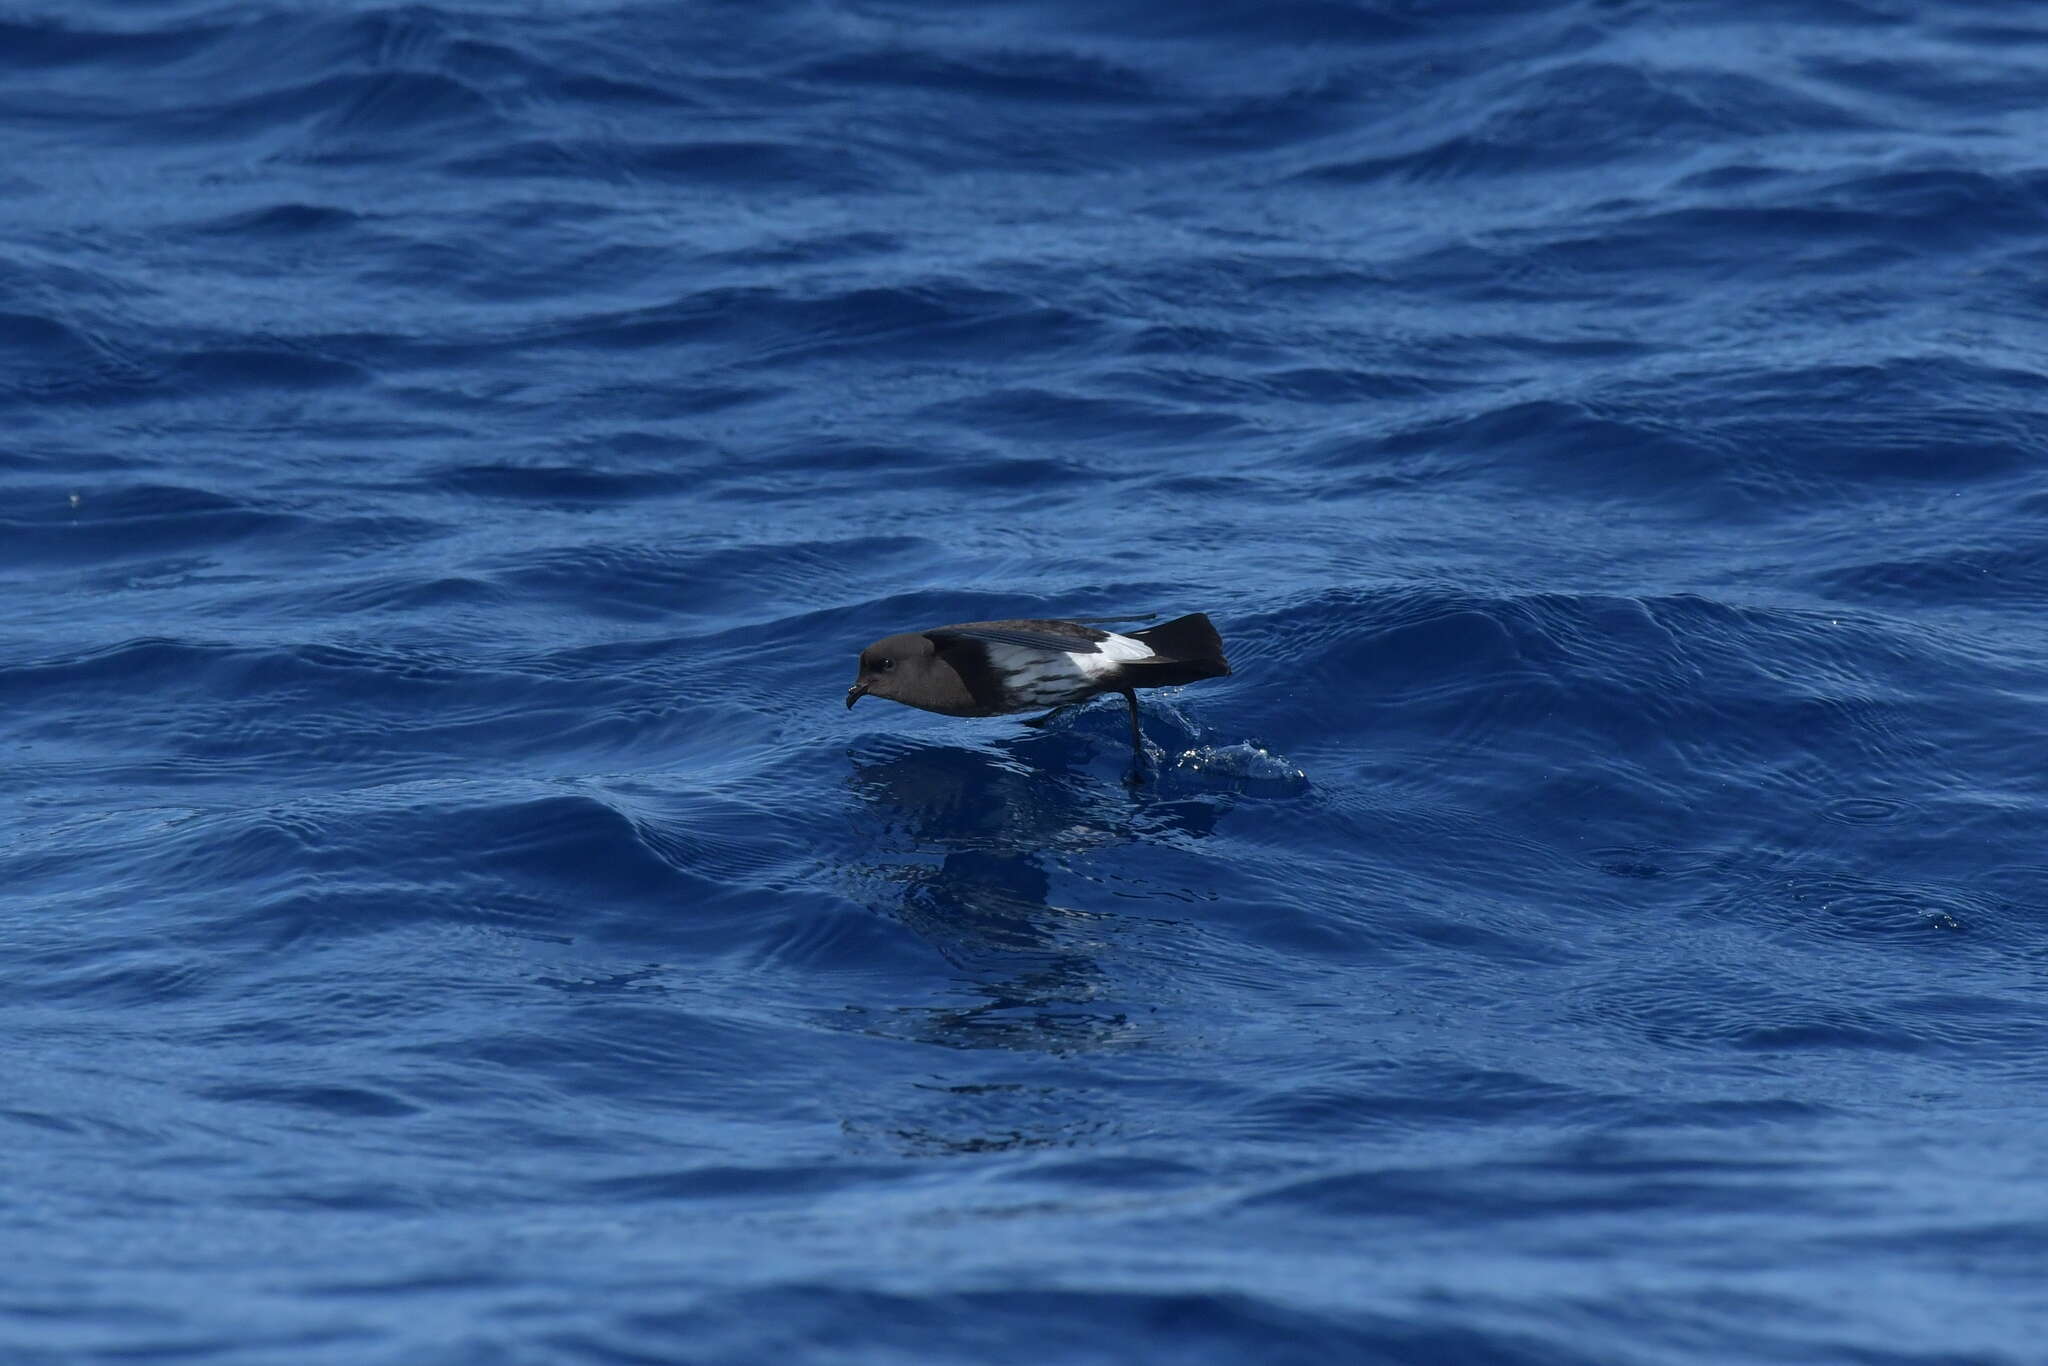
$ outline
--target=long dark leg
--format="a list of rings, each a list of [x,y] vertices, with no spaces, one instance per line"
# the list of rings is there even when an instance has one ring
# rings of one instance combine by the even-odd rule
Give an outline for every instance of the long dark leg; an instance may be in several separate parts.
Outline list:
[[[1121,690],[1128,704],[1131,735],[1133,747],[1134,780],[1141,781],[1144,767],[1144,755],[1137,703],[1134,690],[1127,687]]]

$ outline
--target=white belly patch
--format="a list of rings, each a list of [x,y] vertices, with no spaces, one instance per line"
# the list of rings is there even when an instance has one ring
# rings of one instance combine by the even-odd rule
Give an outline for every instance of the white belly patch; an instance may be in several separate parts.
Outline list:
[[[1021,707],[1053,707],[1084,699],[1098,691],[1102,677],[1124,662],[1153,658],[1153,652],[1140,641],[1112,634],[1098,643],[1099,653],[1052,653],[996,642],[988,645],[990,662],[1001,678],[1010,697]]]

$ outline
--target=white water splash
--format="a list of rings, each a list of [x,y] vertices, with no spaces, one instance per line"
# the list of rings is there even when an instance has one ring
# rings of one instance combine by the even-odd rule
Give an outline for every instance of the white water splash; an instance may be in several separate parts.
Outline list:
[[[1268,785],[1293,790],[1307,787],[1306,773],[1285,758],[1249,741],[1227,746],[1207,746],[1184,751],[1175,759],[1175,768],[1180,771],[1201,774],[1245,784]]]

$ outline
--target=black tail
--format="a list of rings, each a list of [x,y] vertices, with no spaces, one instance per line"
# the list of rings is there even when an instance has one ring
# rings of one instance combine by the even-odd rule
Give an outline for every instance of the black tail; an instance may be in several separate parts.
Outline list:
[[[1160,659],[1126,665],[1122,676],[1134,687],[1172,686],[1231,673],[1219,635],[1206,615],[1199,613],[1185,615],[1152,628],[1127,633],[1151,648]]]

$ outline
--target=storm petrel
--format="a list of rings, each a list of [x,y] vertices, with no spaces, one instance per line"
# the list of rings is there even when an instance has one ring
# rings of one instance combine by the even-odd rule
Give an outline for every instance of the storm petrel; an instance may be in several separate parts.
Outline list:
[[[963,623],[885,637],[861,651],[858,679],[845,695],[847,708],[869,694],[933,712],[960,717],[985,717],[1052,708],[1024,724],[1043,725],[1062,708],[1105,693],[1121,693],[1129,707],[1134,759],[1142,768],[1143,754],[1135,689],[1184,684],[1231,673],[1217,632],[1205,614],[1197,613],[1122,635],[1086,621],[1028,619]]]

